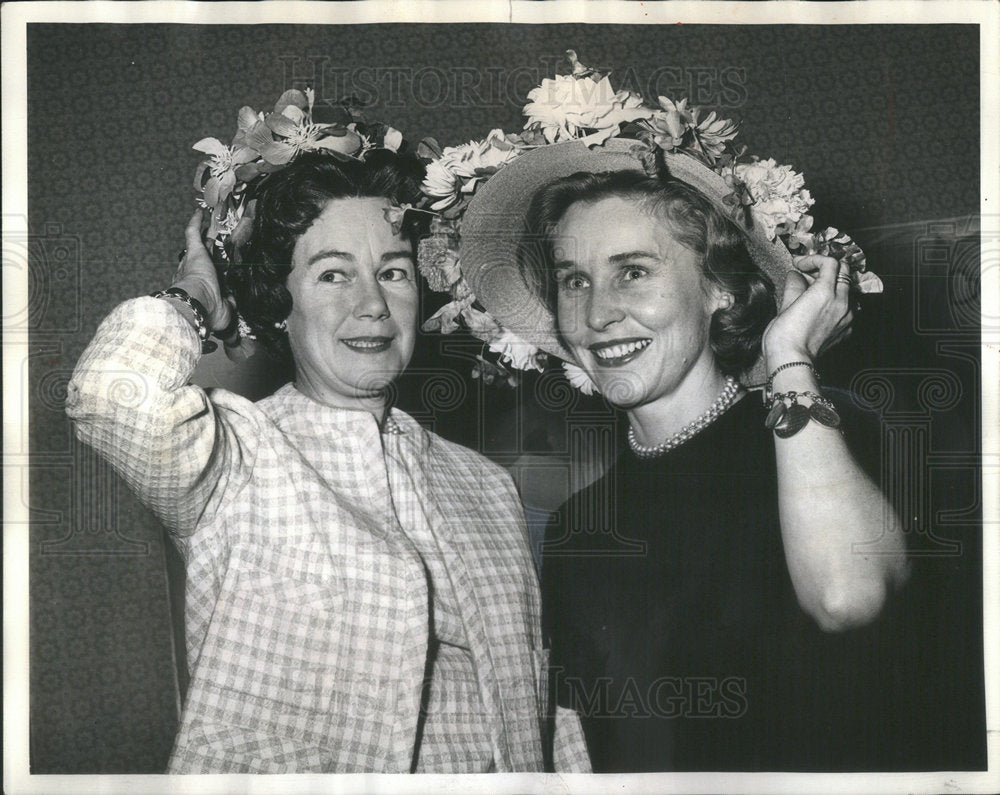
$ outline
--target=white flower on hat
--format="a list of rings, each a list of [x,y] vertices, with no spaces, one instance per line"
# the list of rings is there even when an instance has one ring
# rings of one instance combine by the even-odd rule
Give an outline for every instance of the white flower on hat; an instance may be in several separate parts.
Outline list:
[[[403,144],[403,136],[401,132],[392,127],[388,127],[385,132],[383,138],[383,148],[387,149],[396,153]]]
[[[429,163],[426,168],[425,177],[421,187],[422,192],[428,196],[437,199],[431,205],[431,209],[438,210],[445,208],[457,200],[460,188],[460,181],[442,154],[442,158]],[[454,149],[454,147],[448,147],[445,152]]]
[[[218,234],[222,236],[231,236],[243,218],[246,205],[241,204],[235,207],[228,208],[225,215],[217,221],[217,226]]]
[[[735,165],[734,170],[735,176],[745,185],[753,201],[751,208],[755,222],[760,223],[769,239],[773,240],[777,233],[777,228],[785,224],[793,227],[815,202],[804,187],[804,177],[787,165],[778,165],[773,158]]]
[[[495,319],[488,313],[475,308],[470,305],[463,311],[462,316],[469,331],[472,335],[486,342],[498,339],[502,336],[503,331]],[[470,292],[473,302],[476,297]]]
[[[543,372],[544,366],[541,360],[543,356],[536,347],[520,339],[508,329],[503,329],[500,334],[487,343],[490,350],[501,355],[501,358],[515,368],[522,370],[534,369]]]
[[[193,145],[194,150],[210,155],[209,159],[203,162],[196,173],[195,186],[203,191],[204,200],[209,207],[221,209],[238,182],[237,169],[258,157],[257,151],[245,146],[227,146],[214,137],[208,137],[200,140]]]
[[[461,193],[473,193],[479,180],[488,177],[517,156],[521,152],[515,145],[507,141],[502,129],[493,129],[484,141],[474,141],[458,146],[445,148],[439,158],[430,163],[427,167],[422,189],[425,194],[438,200],[431,205],[432,210],[444,209],[457,201]]]
[[[540,129],[546,141],[551,143],[582,138],[589,144],[600,144],[617,132],[621,124],[651,116],[654,111],[644,104],[642,98],[628,91],[615,92],[607,75],[596,81],[592,76],[561,75],[551,79],[543,79],[542,83],[528,94],[528,103],[522,111],[528,118],[524,129]]]
[[[576,388],[586,395],[593,395],[597,390],[596,385],[585,370],[576,365],[564,361],[563,364],[565,375],[570,385]]]
[[[470,307],[475,298],[471,294],[464,298],[451,301],[443,306],[422,324],[421,329],[426,332],[432,332],[437,331],[444,334],[452,333],[460,328],[459,321]]]

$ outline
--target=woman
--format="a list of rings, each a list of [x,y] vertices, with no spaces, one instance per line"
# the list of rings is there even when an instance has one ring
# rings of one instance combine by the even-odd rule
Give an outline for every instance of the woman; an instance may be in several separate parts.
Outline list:
[[[566,503],[549,529],[543,551],[543,612],[560,720],[570,709],[581,716],[594,771],[829,769],[877,766],[884,739],[874,718],[886,712],[877,634],[868,629],[906,573],[898,520],[835,426],[842,414],[848,439],[855,440],[856,410],[821,393],[812,364],[828,339],[837,339],[850,317],[851,272],[834,257],[806,256],[788,276],[777,319],[770,273],[780,277],[789,253],[755,227],[741,228],[728,210],[731,185],[692,156],[657,152],[658,174],[635,156],[636,142],[614,139],[594,151],[581,142],[553,143],[522,154],[479,187],[463,218],[462,264],[473,292],[503,327],[581,368],[608,402],[625,412],[628,444],[607,474]],[[762,358],[769,375],[767,408],[736,380]],[[517,262],[511,235],[522,217],[527,225]],[[523,280],[510,279],[513,266],[522,268]]]
[[[388,388],[407,366],[414,346],[418,300],[414,255],[416,229],[393,223],[399,205],[414,199],[424,170],[415,157],[384,148],[364,151],[354,158],[306,151],[255,187],[255,214],[240,264],[228,268],[229,297],[224,299],[212,260],[203,244],[200,210],[187,226],[187,248],[170,291],[122,303],[103,323],[76,368],[66,405],[78,435],[110,461],[169,528],[187,563],[186,633],[191,682],[169,768],[170,772],[470,772],[543,769],[542,727],[546,694],[537,587],[520,504],[508,475],[481,456],[432,434],[387,402]],[[209,330],[231,338],[236,301],[244,331],[295,362],[295,380],[256,404],[222,390],[205,391],[188,383]]]

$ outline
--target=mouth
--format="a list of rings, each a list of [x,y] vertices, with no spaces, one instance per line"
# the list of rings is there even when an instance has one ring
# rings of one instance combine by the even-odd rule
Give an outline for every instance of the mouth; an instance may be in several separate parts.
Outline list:
[[[605,343],[595,343],[588,348],[592,353],[597,364],[602,367],[618,367],[626,364],[636,359],[653,341],[649,338],[632,338],[609,341]]]
[[[389,349],[393,339],[392,337],[378,336],[363,336],[365,337],[344,338],[339,341],[352,350],[359,353],[366,354],[374,354],[383,352]]]

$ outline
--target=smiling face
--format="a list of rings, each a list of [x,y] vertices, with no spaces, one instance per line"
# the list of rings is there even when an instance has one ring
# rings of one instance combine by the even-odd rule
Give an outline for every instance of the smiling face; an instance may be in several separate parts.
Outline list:
[[[294,303],[287,321],[288,338],[296,364],[296,386],[307,395],[329,405],[369,409],[383,405],[382,392],[406,367],[412,355],[416,331],[418,295],[411,245],[400,233],[394,233],[383,212],[391,204],[383,198],[332,199],[294,246],[291,270],[286,285]]]
[[[685,389],[698,388],[719,376],[710,347],[709,331],[713,312],[725,305],[726,295],[703,277],[697,254],[677,242],[665,221],[637,200],[613,196],[591,202],[578,202],[570,206],[556,225],[552,239],[557,290],[557,324],[568,349],[610,402],[624,408],[642,406]]]

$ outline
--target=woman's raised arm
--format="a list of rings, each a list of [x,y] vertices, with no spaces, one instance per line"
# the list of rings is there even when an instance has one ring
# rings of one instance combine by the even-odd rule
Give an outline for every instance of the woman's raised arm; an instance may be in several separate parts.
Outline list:
[[[908,572],[901,526],[897,515],[877,485],[868,477],[853,457],[842,434],[811,420],[801,430],[786,438],[775,438],[781,528],[787,563],[800,605],[826,631],[839,631],[866,624],[878,615],[890,591],[905,581]],[[763,337],[768,373],[796,361],[810,364],[826,345],[844,336],[851,320],[849,282],[835,258],[810,256],[796,263],[810,277],[789,272],[781,311]],[[810,365],[785,367],[773,376],[774,393],[819,393],[819,385]]]
[[[175,534],[189,535],[206,511],[214,510],[232,485],[248,476],[253,457],[239,442],[238,425],[253,425],[252,413],[242,410],[251,404],[232,394],[213,404],[202,389],[188,383],[202,352],[191,309],[178,300],[144,297],[123,302],[104,320],[78,362],[68,388],[66,409],[78,437],[107,459]],[[200,212],[193,217],[187,231],[188,248],[174,283],[205,306],[212,329],[226,323],[231,309],[221,298],[212,262],[199,237]]]

